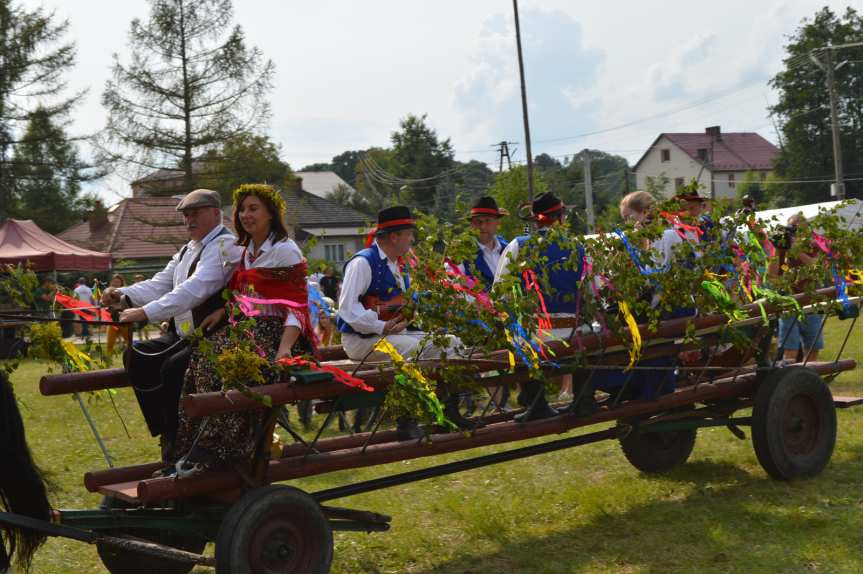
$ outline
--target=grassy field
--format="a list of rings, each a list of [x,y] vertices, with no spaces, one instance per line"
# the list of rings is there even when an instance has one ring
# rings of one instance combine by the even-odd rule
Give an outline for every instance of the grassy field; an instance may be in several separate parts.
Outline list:
[[[815,480],[787,483],[770,480],[758,464],[749,440],[740,441],[724,429],[702,429],[690,462],[661,477],[648,477],[629,466],[615,442],[601,443],[341,500],[337,504],[393,515],[392,531],[378,534],[336,534],[333,573],[471,573],[740,572],[862,572],[863,564],[863,410],[840,411],[838,444],[828,469]],[[39,397],[37,382],[48,365],[26,361],[12,377],[23,404],[30,444],[40,465],[51,473],[53,505],[62,508],[97,507],[99,498],[83,490],[83,472],[106,466],[75,401],[69,397]],[[132,437],[127,437],[120,419],[107,398],[91,399],[89,406],[112,454],[121,465],[157,460],[158,447],[147,433],[131,391],[121,390],[115,396],[116,406]],[[53,539],[38,554],[33,571],[40,574],[80,574],[105,572],[94,549],[84,544]],[[429,459],[320,476],[291,483],[310,491],[430,465]],[[833,383],[836,394],[863,394],[863,370],[844,374]],[[828,322],[826,358],[833,359],[848,323]],[[844,355],[863,360],[861,329],[857,325]],[[434,462],[457,460],[465,454],[437,458]],[[488,453],[505,448],[496,446],[471,452]]]

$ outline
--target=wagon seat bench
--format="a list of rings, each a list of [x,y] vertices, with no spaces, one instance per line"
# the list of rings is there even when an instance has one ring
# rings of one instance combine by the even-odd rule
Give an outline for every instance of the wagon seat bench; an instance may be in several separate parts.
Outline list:
[[[863,403],[859,398],[834,399],[822,378],[856,368],[852,359],[768,368],[741,363],[751,357],[737,357],[737,368],[729,369],[716,354],[696,366],[698,379],[654,400],[612,402],[588,416],[561,416],[518,424],[508,415],[489,417],[489,424],[470,433],[436,433],[429,442],[397,441],[391,431],[364,433],[287,446],[278,460],[258,459],[259,469],[250,475],[227,469],[185,479],[149,477],[160,463],[89,472],[85,477],[86,489],[104,494],[109,502],[107,511],[60,511],[60,522],[84,528],[132,533],[153,542],[158,528],[200,553],[206,540],[216,540],[216,563],[224,569],[241,563],[251,548],[258,548],[257,559],[266,561],[271,546],[278,565],[294,559],[329,565],[332,530],[386,530],[390,518],[375,513],[327,507],[322,502],[390,486],[607,439],[618,439],[628,460],[643,472],[662,472],[684,462],[692,451],[698,427],[725,426],[741,437],[740,426],[750,426],[757,459],[772,477],[785,480],[816,475],[829,462],[836,436],[836,407]],[[345,469],[370,466],[566,432],[578,427],[617,421],[613,428],[308,494],[296,489],[269,483]],[[664,321],[655,332],[641,326],[645,357],[673,356],[688,345],[717,347],[718,334],[728,321],[723,315]],[[293,381],[260,387],[256,391],[271,397],[273,408],[299,400],[329,399],[337,410],[343,398],[362,395],[319,372],[292,372]],[[569,372],[580,373],[585,367],[565,362],[566,357],[580,351],[604,366],[626,365],[627,349],[614,335],[587,335],[580,338],[577,351],[555,341],[552,351]],[[39,385],[44,395],[129,385],[121,369],[98,372],[44,377]],[[260,403],[233,391],[184,397],[184,407],[189,416],[204,416],[264,407]],[[382,368],[355,373],[380,394],[393,380],[393,370]],[[476,371],[505,370],[509,363],[502,352],[463,365]],[[481,378],[479,384],[489,386],[526,380],[526,371]],[[331,365],[356,366],[340,357],[338,348],[324,350]],[[699,341],[679,344],[691,321]],[[311,519],[319,542],[297,529]],[[752,406],[752,416],[732,418],[734,411]],[[759,323],[757,306],[750,306],[751,324]],[[175,539],[161,542],[172,548],[183,548]],[[797,295],[799,302],[807,304],[808,296]],[[832,297],[830,288],[819,295]]]

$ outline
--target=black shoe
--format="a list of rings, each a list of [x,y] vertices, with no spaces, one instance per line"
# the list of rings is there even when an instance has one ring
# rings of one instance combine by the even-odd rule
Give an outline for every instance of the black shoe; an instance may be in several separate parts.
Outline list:
[[[464,417],[459,410],[459,406],[460,400],[458,395],[450,395],[444,402],[444,414],[446,418],[454,424],[461,430],[473,430],[485,425],[480,421],[472,421]]]
[[[397,421],[396,437],[398,441],[418,440],[424,435],[416,420],[405,417],[400,417]]]
[[[522,385],[522,393],[519,395],[525,395],[525,400],[529,401],[527,408],[524,412],[519,414],[514,417],[515,421],[521,423],[553,417],[559,414],[556,410],[549,405],[545,396],[544,387],[542,383],[535,381],[531,381]]]

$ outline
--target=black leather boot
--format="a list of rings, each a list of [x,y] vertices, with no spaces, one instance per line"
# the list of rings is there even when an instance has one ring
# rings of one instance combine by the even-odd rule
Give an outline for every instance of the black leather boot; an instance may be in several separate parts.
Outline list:
[[[444,402],[444,414],[448,420],[455,424],[461,430],[473,430],[485,425],[479,421],[472,421],[464,417],[459,410],[460,398],[456,393],[448,396]]]
[[[401,441],[412,440],[419,440],[423,435],[422,429],[421,429],[416,420],[408,417],[399,417],[397,420],[397,440]]]
[[[546,397],[543,383],[536,381],[523,382],[521,394],[525,395],[524,399],[528,402],[526,411],[515,416],[514,420],[520,423],[557,416],[558,412],[548,404]]]

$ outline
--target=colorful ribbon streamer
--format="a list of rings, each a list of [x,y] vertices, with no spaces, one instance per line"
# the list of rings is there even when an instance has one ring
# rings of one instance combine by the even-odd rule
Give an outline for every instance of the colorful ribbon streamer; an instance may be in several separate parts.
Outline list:
[[[318,364],[300,357],[284,357],[277,362],[286,367],[304,367],[310,370],[315,371],[327,372],[332,375],[334,380],[350,387],[369,392],[373,392],[374,388],[366,384],[362,379],[353,376],[342,370],[332,366]]]
[[[433,387],[419,369],[415,365],[405,361],[405,360],[399,352],[391,343],[383,338],[375,344],[374,349],[387,355],[391,358],[395,366],[401,373],[394,378],[397,384],[402,384],[408,386],[406,381],[400,381],[398,377],[409,377],[417,383],[420,387],[419,399],[429,410],[434,415],[436,423],[440,425],[445,425],[449,422],[446,418],[443,411],[443,406],[434,392]]]
[[[624,371],[629,371],[638,361],[640,357],[643,343],[637,323],[626,301],[618,301],[619,310],[630,332],[632,340],[632,346],[629,350],[630,358],[629,364]]]

